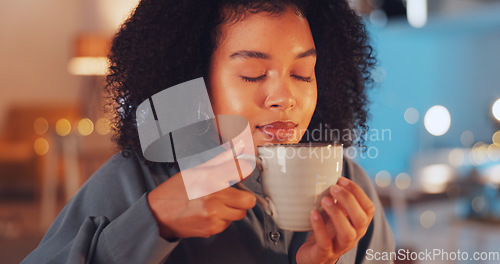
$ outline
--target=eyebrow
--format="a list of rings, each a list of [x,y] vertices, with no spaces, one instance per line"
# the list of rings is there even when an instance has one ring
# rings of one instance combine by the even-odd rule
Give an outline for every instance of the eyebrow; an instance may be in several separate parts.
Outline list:
[[[246,59],[247,58],[267,59],[270,59],[271,56],[268,54],[256,51],[242,50],[240,51],[238,51],[230,55],[231,58],[235,58],[237,57]]]
[[[297,55],[296,58],[299,59],[297,58],[302,58],[310,56],[316,56],[317,53],[315,48],[312,48],[304,52]]]
[[[230,55],[230,58],[237,58],[237,57],[245,59],[248,58],[265,59],[269,59],[272,57],[268,54],[256,51],[246,50],[242,50],[234,53]],[[316,56],[316,51],[315,47],[301,53],[296,56],[296,59],[298,59],[310,56]]]

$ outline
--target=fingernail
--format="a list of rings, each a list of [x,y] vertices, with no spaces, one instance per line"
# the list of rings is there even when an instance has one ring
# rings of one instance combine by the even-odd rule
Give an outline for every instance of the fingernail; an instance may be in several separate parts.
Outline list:
[[[324,197],[323,199],[323,203],[327,206],[333,206],[334,202],[331,198],[327,197]]]
[[[315,221],[319,220],[319,214],[316,210],[312,210],[311,212],[313,220]]]
[[[343,178],[339,178],[339,179],[338,181],[340,185],[346,186],[350,183],[349,182],[347,179]]]

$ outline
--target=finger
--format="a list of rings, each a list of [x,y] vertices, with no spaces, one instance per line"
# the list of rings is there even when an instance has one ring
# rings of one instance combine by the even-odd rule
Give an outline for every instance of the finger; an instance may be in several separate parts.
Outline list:
[[[241,209],[246,210],[250,209],[254,207],[256,203],[256,198],[254,194],[249,192],[233,188],[227,188],[218,192],[217,193],[222,200],[225,205],[237,209]]]
[[[326,226],[319,212],[315,209],[314,208],[311,212],[310,217],[311,224],[313,231],[314,237],[319,251],[326,254],[326,253],[332,249],[332,239],[328,234],[328,230],[327,232]]]
[[[358,229],[363,228],[367,226],[371,220],[371,217],[367,215],[367,214],[352,193],[351,193],[346,189],[341,186],[335,185],[330,187],[330,192],[333,197],[337,199],[337,206],[339,206],[341,210],[346,212],[348,217],[355,228]]]
[[[349,220],[344,214],[340,208],[334,202],[332,198],[327,196],[322,199],[321,203],[323,208],[330,218],[337,232],[336,237],[337,241],[341,244],[339,246],[343,248],[348,246],[355,241],[357,234],[356,230],[354,229]]]
[[[247,210],[245,209],[238,209],[230,207],[225,206],[220,212],[218,215],[221,219],[228,221],[237,221],[242,219],[246,216],[247,212]]]
[[[347,178],[341,177],[338,181],[338,185],[339,185],[345,188],[351,192],[358,201],[359,203],[362,207],[365,212],[369,215],[373,215],[375,211],[375,207],[373,203],[363,190],[363,189],[353,182]]]

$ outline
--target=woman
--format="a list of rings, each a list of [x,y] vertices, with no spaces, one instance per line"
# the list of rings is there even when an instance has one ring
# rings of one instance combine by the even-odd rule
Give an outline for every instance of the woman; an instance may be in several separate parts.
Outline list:
[[[346,161],[344,179],[330,189],[330,194],[320,202],[325,212],[322,216],[315,210],[309,215],[314,230],[310,233],[280,230],[255,202],[255,195],[231,187],[194,200],[188,200],[177,165],[147,162],[142,155],[135,123],[135,112],[139,104],[163,89],[201,76],[205,77],[215,114],[239,115],[248,119],[255,145],[270,143],[292,143],[310,140],[303,136],[306,128],[310,130],[322,126],[344,132],[365,127],[366,115],[365,83],[369,80],[369,71],[374,62],[363,25],[345,1],[334,0],[296,1],[179,1],[143,0],[115,38],[111,52],[111,73],[108,77],[108,87],[117,103],[116,138],[125,155],[116,155],[95,174],[61,212],[36,250],[25,259],[25,263],[80,262],[105,263],[363,263],[367,250],[390,251],[394,249],[393,239],[374,189],[364,172],[351,161]],[[262,192],[253,174],[244,183],[255,192]],[[354,142],[342,134],[337,139],[323,138],[324,141],[337,140],[347,146]],[[208,175],[220,173],[220,165],[202,172]]]

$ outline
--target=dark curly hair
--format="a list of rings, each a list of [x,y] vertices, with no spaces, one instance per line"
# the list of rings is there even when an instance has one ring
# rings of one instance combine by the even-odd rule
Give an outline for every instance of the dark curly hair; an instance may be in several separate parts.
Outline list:
[[[323,138],[323,140],[337,141],[347,146],[355,144],[363,145],[364,137],[351,138],[352,133],[356,130],[366,131],[367,109],[366,87],[372,84],[370,70],[375,64],[375,60],[364,25],[345,0],[312,0],[308,1],[290,0],[142,0],[132,15],[122,26],[113,41],[109,58],[111,62],[106,88],[113,101],[110,105],[115,115],[113,123],[115,133],[114,140],[124,153],[130,150],[142,154],[136,124],[136,109],[138,105],[156,93],[168,87],[203,76],[207,76],[211,54],[217,48],[219,37],[218,26],[229,21],[237,21],[249,13],[267,12],[271,14],[279,14],[290,6],[302,13],[308,20],[317,51],[316,77],[318,90],[317,106],[308,129],[335,129],[341,132],[334,138]],[[230,10],[229,14],[221,10]]]

